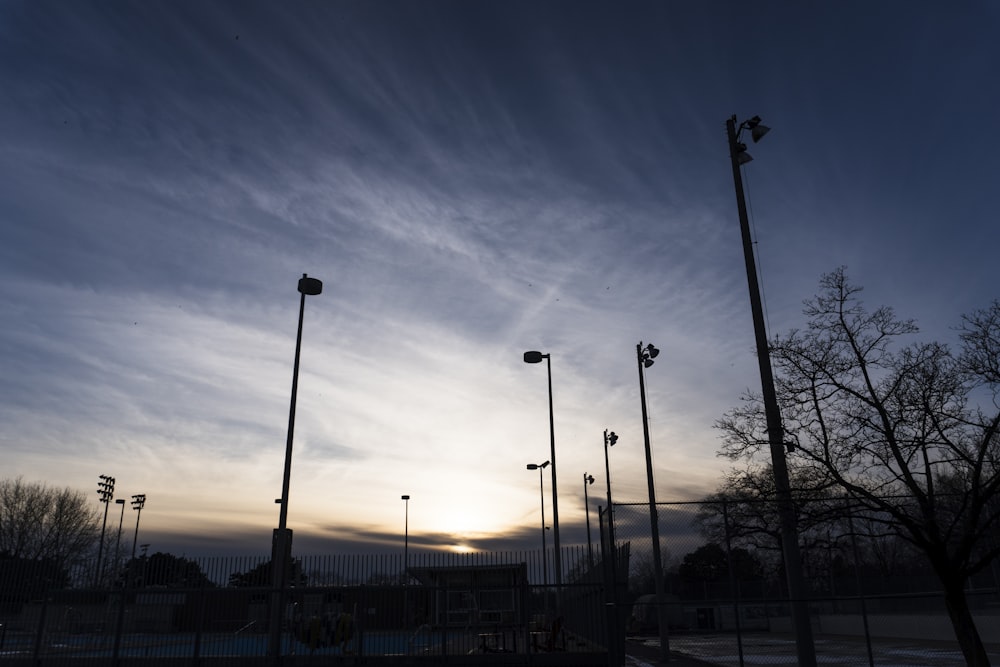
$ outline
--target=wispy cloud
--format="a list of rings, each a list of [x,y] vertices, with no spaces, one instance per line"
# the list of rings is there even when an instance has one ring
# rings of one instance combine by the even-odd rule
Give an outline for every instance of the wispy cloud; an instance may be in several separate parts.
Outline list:
[[[210,552],[267,550],[280,494],[298,303],[295,282],[303,272],[324,280],[324,294],[307,299],[289,508],[298,549],[392,549],[402,521],[400,493],[411,493],[411,539],[422,548],[535,545],[540,518],[538,479],[524,465],[550,458],[546,368],[522,363],[527,348],[551,352],[561,521],[567,540],[584,540],[583,472],[597,476],[590,505],[603,504],[603,429],[620,433],[610,461],[616,499],[641,502],[647,496],[635,348],[640,339],[664,350],[647,376],[657,493],[662,500],[696,497],[714,486],[722,468],[712,424],[743,390],[759,385],[723,123],[731,111],[763,113],[776,126],[747,173],[772,332],[799,324],[798,308],[822,272],[848,263],[878,302],[889,302],[945,333],[960,311],[991,299],[989,164],[997,140],[971,129],[996,99],[980,60],[913,50],[909,60],[868,60],[874,54],[948,40],[917,16],[891,34],[916,36],[881,46],[875,28],[854,28],[822,8],[749,18],[769,27],[767,40],[746,32],[738,50],[712,8],[605,7],[584,2],[570,23],[552,7],[446,4],[435,10],[404,5],[241,6],[66,7],[35,3],[6,11],[0,63],[10,101],[0,112],[5,128],[0,155],[0,356],[0,437],[12,473],[86,489],[101,472],[117,476],[122,494],[147,493],[143,524],[152,542]],[[836,35],[858,35],[859,51],[819,51],[803,36],[829,24]],[[929,118],[947,119],[948,138],[905,153]],[[917,99],[926,102],[921,119],[898,108]],[[947,105],[926,88],[947,81]]]

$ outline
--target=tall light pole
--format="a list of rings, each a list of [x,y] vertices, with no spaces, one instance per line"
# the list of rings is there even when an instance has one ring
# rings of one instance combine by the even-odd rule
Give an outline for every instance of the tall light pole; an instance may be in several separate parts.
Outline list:
[[[137,515],[135,527],[135,531],[132,549],[132,559],[134,561],[139,527],[139,521],[141,516],[141,512],[144,507],[146,500],[146,494],[137,494],[132,496],[132,501],[131,503],[132,509],[137,511]]]
[[[556,585],[561,587],[562,581],[562,575],[560,545],[560,534],[558,512],[558,500],[556,466],[554,424],[551,361],[551,354],[544,354],[538,351],[526,351],[523,356],[525,363],[540,363],[543,359],[547,361],[548,381],[549,416],[550,432],[550,457],[552,468],[551,472],[553,516],[555,581]]]
[[[402,495],[401,498],[405,504],[404,533],[404,584],[408,576],[408,504],[410,499],[410,495]]]
[[[619,437],[612,431],[604,430],[604,450],[606,469],[607,499],[608,535],[608,542],[610,547],[611,557],[610,563],[614,564],[614,557],[615,545],[611,487],[609,461],[609,447],[613,447]]]
[[[658,524],[658,513],[656,504],[647,409],[644,380],[644,370],[653,365],[655,357],[660,353],[651,343],[644,347],[641,341],[636,346],[638,367],[647,477],[653,556],[655,590],[657,602],[657,613],[660,642],[660,661],[665,662],[669,661],[669,637],[665,604],[661,553]]]
[[[606,563],[606,578],[609,588],[608,599],[610,603],[608,607],[609,619],[609,626],[612,632],[612,636],[609,645],[616,657],[615,661],[609,664],[616,664],[621,655],[619,648],[619,629],[620,616],[617,604],[618,597],[617,578],[617,557],[614,530],[614,519],[613,514],[609,459],[609,448],[614,446],[618,439],[617,433],[605,429],[603,439],[606,474],[607,502],[607,509],[605,513],[607,520],[607,550],[603,552]]]
[[[409,577],[408,572],[408,506],[410,498],[409,494],[404,494],[400,496],[405,505],[404,528],[404,568],[402,582],[404,587],[403,596],[403,619],[404,627],[408,627],[408,590],[407,586]]]
[[[124,510],[126,502],[125,499],[116,499],[114,503],[121,506],[120,519],[116,540],[115,559],[115,568],[119,568],[120,552],[120,544],[122,531]]]
[[[589,513],[588,484],[594,484],[594,476],[584,473],[583,477],[585,500],[586,522],[587,531],[588,553],[589,564],[592,569],[594,564]]]
[[[99,475],[99,480],[97,492],[99,496],[99,502],[103,503],[105,507],[101,536],[99,544],[99,550],[95,575],[95,587],[98,587],[101,577],[101,570],[105,537],[108,508],[110,502],[114,496],[115,478],[107,475]]]
[[[282,492],[281,496],[276,502],[280,503],[279,524],[273,538],[272,575],[273,586],[277,592],[272,597],[272,607],[270,611],[270,629],[269,654],[277,661],[280,656],[282,599],[287,577],[287,564],[291,548],[291,535],[287,528],[287,517],[298,379],[305,301],[307,295],[314,296],[322,293],[322,282],[304,273],[298,284],[298,290],[300,294],[300,304],[294,361],[289,415],[283,473]]]
[[[546,533],[544,505],[543,470],[551,463],[547,460],[540,464],[527,464],[527,470],[539,470],[541,513],[542,541],[543,581],[547,595],[548,580],[547,557]]]
[[[744,130],[749,130],[754,144],[769,131],[758,115],[737,125],[737,118],[734,114],[726,123],[751,306],[767,431],[777,498],[783,556],[795,630],[798,664],[802,667],[816,667],[815,650],[803,580],[796,522],[785,455],[784,432],[774,384],[764,317],[740,167],[752,160],[740,138]]]

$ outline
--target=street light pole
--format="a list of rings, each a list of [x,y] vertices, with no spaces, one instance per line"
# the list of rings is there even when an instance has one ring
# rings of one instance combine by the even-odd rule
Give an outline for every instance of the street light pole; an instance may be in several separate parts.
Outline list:
[[[593,568],[594,564],[589,513],[588,485],[594,483],[594,476],[584,473],[583,477],[585,498],[586,523],[587,531],[588,553],[589,564],[591,569]]]
[[[526,468],[529,470],[539,470],[540,490],[541,522],[542,536],[543,581],[546,597],[548,593],[548,580],[547,557],[546,530],[545,522],[544,503],[543,469],[549,465],[550,461],[546,461],[540,464],[527,464]]]
[[[802,667],[816,667],[816,657],[803,580],[796,522],[785,455],[784,432],[774,384],[765,324],[740,166],[753,159],[746,151],[746,145],[739,141],[743,130],[749,129],[755,143],[770,130],[761,124],[761,119],[756,116],[737,125],[737,118],[734,114],[727,122],[727,130],[751,306],[767,431],[775,484],[781,533],[782,549],[795,629],[798,663]]]
[[[657,602],[657,613],[660,642],[660,662],[669,662],[669,637],[665,604],[661,552],[658,523],[658,512],[656,504],[647,409],[644,382],[644,369],[652,365],[660,351],[651,344],[644,346],[640,340],[637,346],[637,355],[644,440],[652,542],[655,590]]]
[[[304,273],[298,284],[298,290],[300,294],[300,304],[294,361],[289,415],[283,473],[282,494],[280,498],[279,524],[273,538],[272,571],[272,583],[277,592],[272,597],[272,607],[270,615],[270,626],[269,655],[277,661],[280,657],[282,596],[286,583],[288,562],[291,546],[291,537],[287,528],[287,516],[298,380],[305,301],[306,295],[318,295],[322,293],[322,282]]]
[[[99,585],[101,577],[101,569],[103,556],[108,508],[110,502],[114,496],[115,478],[107,475],[99,475],[100,481],[98,485],[99,502],[103,503],[105,507],[102,527],[101,538],[99,544],[99,550],[95,575],[95,588]]]
[[[553,400],[551,364],[551,354],[544,354],[538,351],[526,351],[523,359],[527,363],[539,363],[543,359],[547,361],[550,440],[550,457],[552,468],[551,475],[552,483],[552,504],[554,543],[554,558],[555,582],[557,587],[561,587],[562,581],[562,573],[560,547],[560,533],[558,511],[558,501],[556,467]]]

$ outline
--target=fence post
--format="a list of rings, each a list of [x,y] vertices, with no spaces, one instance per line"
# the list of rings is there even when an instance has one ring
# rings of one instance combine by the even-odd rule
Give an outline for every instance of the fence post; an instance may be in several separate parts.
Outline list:
[[[874,659],[868,620],[866,600],[862,587],[862,581],[860,575],[860,564],[859,553],[853,521],[853,510],[849,507],[847,512],[848,520],[848,526],[850,531],[855,574],[858,591],[858,595],[860,600],[867,653],[870,667],[874,667]]]
[[[206,614],[206,605],[207,592],[204,587],[198,588],[199,602],[199,611],[196,624],[195,635],[192,659],[194,665],[200,664],[200,652]]]
[[[739,588],[734,571],[731,543],[731,535],[729,525],[727,500],[723,498],[722,503],[727,564],[733,602],[736,628],[736,634],[739,663],[740,667],[744,667],[744,657],[742,641],[742,634],[740,616],[740,599]]]
[[[607,641],[608,661],[609,665],[618,666],[623,663],[624,646],[622,634],[619,630],[620,613],[617,602],[617,591],[615,557],[615,545],[611,542],[613,533],[610,528],[611,515],[609,511],[598,506],[599,525],[601,540],[602,569],[604,574],[605,600],[607,615]],[[605,519],[609,521],[605,531]]]
[[[33,652],[33,660],[34,664],[39,664],[39,659],[44,631],[47,617],[47,613],[50,600],[50,595],[47,593],[44,598],[39,620],[39,624],[36,634]]]

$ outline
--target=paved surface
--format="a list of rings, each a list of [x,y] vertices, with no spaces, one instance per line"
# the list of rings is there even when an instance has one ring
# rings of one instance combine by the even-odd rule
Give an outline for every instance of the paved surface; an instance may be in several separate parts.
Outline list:
[[[626,667],[644,667],[648,665],[660,665],[661,652],[658,639],[652,638],[637,638],[627,638],[625,649],[626,657]],[[672,667],[717,667],[717,663],[708,662],[680,652],[672,650],[670,654],[670,660],[668,664]]]
[[[955,642],[879,639],[873,643],[870,663],[867,644],[859,637],[815,637],[817,664],[821,666],[852,667],[868,667],[871,663],[878,667],[966,667],[966,662]],[[682,635],[670,637],[671,655],[669,665],[676,667],[740,667],[740,653],[734,636],[692,635]],[[794,637],[769,634],[747,634],[742,641],[743,665],[751,667],[793,665],[797,663]],[[660,650],[658,637],[632,637],[626,643],[627,666],[638,667],[660,664]],[[992,665],[1000,665],[1000,645],[990,642],[987,647]]]

